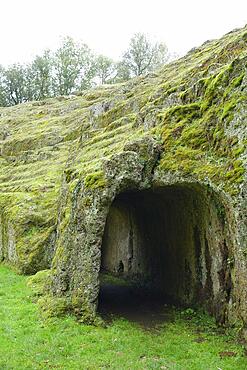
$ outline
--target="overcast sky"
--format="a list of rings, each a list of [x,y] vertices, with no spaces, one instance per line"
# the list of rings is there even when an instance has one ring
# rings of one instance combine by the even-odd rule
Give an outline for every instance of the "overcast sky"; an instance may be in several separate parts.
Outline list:
[[[153,37],[158,41],[164,41],[170,50],[181,55],[193,47],[198,46],[206,40],[219,37],[235,28],[244,26],[247,22],[247,0],[113,0],[70,0],[66,1],[60,0],[0,0],[0,64],[6,65],[12,63],[29,61],[37,54],[46,48],[54,48],[58,46],[60,38],[67,35],[86,43],[95,51],[106,55],[115,59],[119,58],[127,46],[130,38],[135,32],[143,32]]]

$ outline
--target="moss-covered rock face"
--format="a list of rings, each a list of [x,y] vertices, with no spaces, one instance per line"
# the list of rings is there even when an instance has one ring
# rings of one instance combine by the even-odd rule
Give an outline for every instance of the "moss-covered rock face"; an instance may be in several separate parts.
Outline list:
[[[47,296],[42,299],[42,307],[58,313],[68,309],[74,311],[86,321],[92,322],[96,318],[102,243],[107,234],[106,218],[112,219],[114,205],[131,192],[136,195],[134,201],[137,212],[142,213],[153,241],[153,253],[147,252],[148,245],[138,252],[144,258],[138,262],[144,266],[139,272],[154,277],[155,263],[150,271],[144,267],[160,253],[169,262],[163,276],[159,267],[157,284],[170,295],[177,290],[177,299],[192,304],[196,302],[212,308],[219,321],[247,322],[246,261],[246,219],[247,199],[246,195],[247,93],[247,27],[225,35],[222,39],[208,42],[157,72],[119,85],[105,86],[83,93],[79,96],[65,97],[0,109],[0,205],[0,259],[9,261],[26,274],[52,268],[46,286]],[[157,214],[166,214],[157,220],[157,231],[153,224],[156,203]],[[117,254],[116,246],[103,253]],[[167,227],[170,217],[173,221],[171,230]],[[130,209],[127,200],[121,209]],[[173,230],[182,230],[179,238]],[[123,241],[119,244],[125,251],[126,245]],[[152,210],[148,221],[149,203]],[[126,226],[126,236],[132,228]],[[137,236],[145,231],[140,227]],[[139,208],[137,199],[143,199]],[[137,217],[137,224],[144,221]],[[174,284],[165,284],[173,279]],[[112,239],[119,240],[117,235]]]

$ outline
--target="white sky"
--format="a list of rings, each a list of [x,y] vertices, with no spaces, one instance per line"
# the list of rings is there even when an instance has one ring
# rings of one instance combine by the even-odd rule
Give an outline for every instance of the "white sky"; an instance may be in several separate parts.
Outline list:
[[[137,32],[143,32],[154,37],[158,41],[162,41],[166,43],[170,51],[176,52],[182,55],[193,47],[198,46],[206,40],[219,37],[235,28],[244,26],[247,22],[247,0],[146,0],[7,0],[0,0],[0,64],[5,65],[12,63],[30,61],[35,55],[40,53],[46,48],[55,48],[59,45],[60,37],[68,35],[87,44],[95,51],[106,55],[115,59],[119,58],[128,45],[130,37]]]

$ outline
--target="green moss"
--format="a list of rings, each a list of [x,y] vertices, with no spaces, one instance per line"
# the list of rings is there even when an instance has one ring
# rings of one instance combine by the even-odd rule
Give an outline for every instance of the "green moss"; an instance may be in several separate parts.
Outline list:
[[[46,295],[41,297],[38,301],[38,305],[42,314],[42,317],[47,320],[53,317],[58,317],[65,316],[70,310],[70,304],[69,304],[67,299],[63,297],[58,297],[48,296]]]
[[[237,105],[237,101],[231,101],[229,102],[224,104],[222,115],[221,114],[220,120],[223,121],[226,117],[230,117],[229,116],[236,106]],[[233,116],[234,115],[231,115],[231,119]]]
[[[84,184],[86,188],[94,189],[107,186],[106,185],[106,182],[103,171],[98,171],[94,173],[92,173],[86,176],[84,180]]]
[[[123,278],[118,276],[115,276],[109,273],[101,273],[100,275],[100,279],[101,285],[105,285],[110,284],[108,285],[123,286],[130,286],[132,283],[126,279]]]
[[[238,113],[237,106],[242,103],[243,93],[239,88],[242,83],[244,75],[243,71],[244,65],[244,60],[240,59],[236,59],[218,68],[216,73],[212,74],[208,77],[201,78],[191,87],[185,88],[179,95],[182,101],[188,103],[181,106],[174,106],[165,110],[158,115],[160,123],[156,130],[156,135],[163,140],[164,150],[160,163],[160,169],[174,171],[193,175],[201,179],[208,178],[216,184],[223,185],[224,190],[233,195],[237,194],[240,184],[243,180],[244,167],[242,161],[237,169],[231,169],[232,163],[243,153],[244,149],[242,144],[238,142],[238,138],[234,136],[227,136],[225,130],[225,125],[230,125],[236,113]]]
[[[59,232],[64,233],[69,223],[72,204],[71,198],[76,187],[83,178],[85,188],[91,191],[100,190],[107,186],[102,170],[102,161],[122,152],[126,144],[145,138],[145,135],[152,136],[164,146],[158,168],[161,171],[173,171],[192,176],[201,180],[208,179],[215,185],[233,195],[238,194],[244,173],[243,162],[238,162],[244,152],[246,144],[237,139],[234,132],[235,127],[240,133],[246,124],[242,113],[246,98],[244,83],[247,51],[246,46],[246,28],[224,36],[220,41],[211,41],[182,58],[164,67],[152,76],[133,79],[125,84],[111,85],[84,92],[74,98],[60,97],[40,102],[34,102],[8,108],[0,108],[0,134],[5,139],[0,142],[1,157],[0,162],[0,205],[5,224],[4,243],[8,240],[8,223],[14,227],[17,252],[20,265],[24,265],[24,271],[32,273],[39,269],[47,268],[42,261],[51,246],[51,237],[57,224]],[[102,114],[94,114],[96,106],[102,107]],[[85,206],[89,207],[92,200],[86,199]],[[147,159],[143,148],[142,159]],[[63,207],[64,213],[59,214],[58,223],[58,213]]]
[[[27,281],[28,288],[29,286],[37,297],[43,294],[44,292],[45,286],[50,274],[50,270],[41,270],[34,275],[29,277]]]
[[[224,93],[223,97],[225,98],[233,89],[240,87],[242,83],[245,76],[245,72],[242,72],[241,74],[232,79],[232,80],[229,86]]]
[[[243,154],[246,148],[244,145],[238,145],[235,149],[234,147],[232,151],[234,158],[238,158],[241,154]]]
[[[186,120],[191,120],[199,117],[200,115],[200,107],[201,107],[199,103],[190,103],[192,104],[178,106],[174,106],[163,112],[159,114],[160,121],[162,122],[166,122],[166,120],[171,120],[176,123],[179,122],[185,118],[186,115]]]

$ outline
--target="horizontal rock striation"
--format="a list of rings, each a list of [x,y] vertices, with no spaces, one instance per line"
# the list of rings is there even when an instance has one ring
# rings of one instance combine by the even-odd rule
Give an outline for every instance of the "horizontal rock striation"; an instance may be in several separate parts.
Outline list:
[[[246,260],[247,256],[246,184],[247,110],[247,27],[225,35],[222,39],[208,42],[190,52],[184,57],[145,77],[136,78],[123,84],[104,86],[83,93],[79,96],[62,97],[0,109],[0,259],[14,264],[22,273],[31,274],[41,270],[51,269],[46,287],[46,294],[40,301],[45,311],[58,312],[70,309],[85,321],[93,322],[97,316],[100,269],[104,268],[110,271],[149,280],[153,285],[180,302],[188,305],[199,304],[214,314],[219,323],[239,323],[245,331],[247,320]]]

